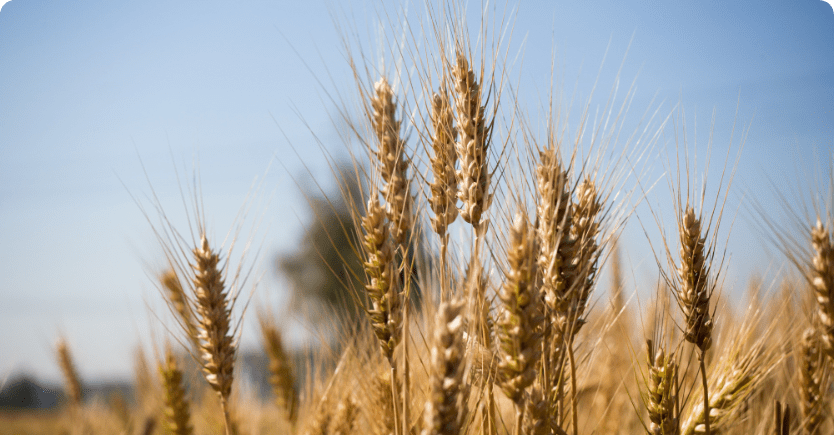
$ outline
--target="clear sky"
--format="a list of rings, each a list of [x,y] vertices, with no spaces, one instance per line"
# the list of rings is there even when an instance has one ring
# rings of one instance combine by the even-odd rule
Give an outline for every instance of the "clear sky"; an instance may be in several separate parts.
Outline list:
[[[159,253],[148,225],[130,196],[149,193],[140,158],[154,187],[176,216],[178,191],[172,168],[187,171],[198,157],[210,227],[221,238],[256,177],[263,177],[269,207],[264,213],[264,290],[273,292],[279,283],[267,264],[277,253],[289,250],[295,244],[306,205],[292,177],[304,175],[303,160],[317,177],[327,175],[311,132],[336,153],[342,153],[329,112],[335,108],[323,92],[334,83],[351,83],[339,33],[334,27],[333,15],[370,35],[379,24],[382,7],[371,1],[334,2],[322,1],[71,1],[12,0],[0,9],[0,332],[0,381],[9,374],[28,372],[47,379],[58,379],[51,346],[60,332],[71,340],[83,378],[127,377],[132,366],[132,350],[139,339],[150,341],[147,303],[159,306],[148,269]],[[775,180],[777,184],[804,177],[807,167],[829,165],[834,139],[834,9],[820,0],[779,1],[620,2],[524,1],[516,7],[511,53],[522,52],[521,94],[531,102],[548,89],[553,52],[562,81],[586,99],[607,49],[597,94],[603,104],[624,56],[621,88],[637,81],[632,113],[638,119],[653,97],[667,111],[678,103],[685,108],[689,127],[697,113],[699,151],[705,143],[713,109],[716,117],[714,150],[726,150],[733,121],[750,128],[729,205],[736,210],[741,197]],[[744,218],[738,216],[728,247],[740,283],[748,273],[765,270],[771,262]],[[629,255],[634,275],[651,274],[654,264],[638,246],[644,237],[638,226],[626,234],[626,243],[636,247]],[[664,169],[660,160],[648,179],[659,179]],[[422,1],[408,5],[410,14],[422,14]],[[649,199],[656,208],[670,205],[661,199]]]

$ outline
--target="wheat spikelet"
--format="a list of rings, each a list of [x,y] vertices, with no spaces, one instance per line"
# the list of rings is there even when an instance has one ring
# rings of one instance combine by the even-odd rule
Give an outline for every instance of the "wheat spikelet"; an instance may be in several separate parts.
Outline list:
[[[711,292],[708,281],[709,277],[709,266],[706,253],[705,238],[701,234],[701,222],[693,208],[688,206],[685,211],[679,225],[681,264],[677,270],[679,283],[676,295],[685,318],[684,338],[695,345],[704,353],[711,345],[711,334],[713,326],[709,311]]]
[[[488,208],[490,201],[489,189],[490,175],[487,164],[488,140],[489,131],[484,116],[484,108],[481,104],[481,89],[465,55],[460,49],[456,51],[456,65],[451,69],[454,80],[456,117],[459,136],[456,149],[461,166],[457,173],[458,197],[461,201],[460,216],[477,230],[480,226],[482,213]]]
[[[262,316],[260,320],[260,324],[264,349],[269,361],[269,376],[268,380],[276,397],[276,405],[281,409],[285,409],[290,422],[295,423],[297,416],[297,398],[291,361],[285,351],[281,335],[275,325]]]
[[[388,241],[389,229],[385,221],[385,214],[379,202],[377,195],[372,194],[367,204],[366,214],[362,219],[362,225],[364,232],[364,245],[366,256],[364,267],[369,282],[366,287],[372,304],[367,310],[371,324],[386,358],[393,364],[393,353],[400,339],[401,318],[400,295],[392,281],[394,272],[393,261],[393,254]]]
[[[676,380],[677,366],[671,357],[667,357],[663,349],[659,347],[656,351],[652,348],[652,343],[649,339],[647,348],[649,371],[647,389],[647,405],[650,422],[647,432],[652,435],[673,435],[677,433],[678,427],[678,420],[676,414]]]
[[[499,296],[503,303],[498,324],[498,333],[500,344],[500,358],[498,366],[498,382],[508,397],[521,408],[524,390],[531,385],[536,377],[536,365],[541,353],[541,336],[537,328],[543,320],[541,301],[541,297],[535,286],[535,237],[530,230],[526,217],[522,214],[518,213],[510,230],[510,245],[507,252],[509,265],[505,282]]]
[[[834,293],[834,251],[828,231],[819,219],[811,232],[811,238],[814,254],[812,260],[811,283],[816,296],[818,317],[823,330],[821,337],[827,353],[834,358]]]
[[[396,106],[392,89],[384,77],[375,83],[374,88],[375,92],[371,100],[373,128],[378,140],[377,157],[381,165],[381,173],[384,183],[382,194],[386,204],[386,209],[389,220],[392,239],[397,245],[404,248],[405,242],[412,224],[412,211],[413,199],[409,190],[409,182],[407,175],[408,162],[404,155],[404,143],[399,135],[401,122],[396,119]]]
[[[431,117],[434,134],[432,140],[432,146],[434,153],[431,157],[431,166],[434,178],[430,186],[431,190],[430,205],[435,214],[431,221],[433,230],[443,239],[447,229],[456,219],[458,215],[456,204],[456,188],[457,184],[455,169],[457,161],[457,155],[455,151],[455,141],[457,137],[457,132],[453,124],[454,116],[446,89],[442,87],[439,93],[434,94],[432,100],[432,112]]]
[[[819,334],[812,327],[804,332],[800,346],[799,365],[800,383],[799,387],[800,393],[800,406],[802,414],[802,422],[806,433],[811,435],[819,433],[819,429],[824,420],[827,407],[827,401],[825,395],[825,368],[826,358],[822,348],[823,344]]]
[[[80,406],[82,402],[82,389],[79,375],[73,362],[73,358],[65,339],[60,338],[56,345],[56,351],[60,368],[64,377],[66,392],[71,404],[76,407]]]
[[[425,427],[422,435],[435,435],[451,433],[459,433],[463,419],[463,411],[465,404],[461,395],[461,388],[465,371],[465,357],[463,341],[464,318],[463,313],[464,305],[462,301],[453,300],[441,303],[438,309],[436,327],[434,335],[434,342],[431,352],[430,390],[429,397],[425,405]]]
[[[168,431],[174,435],[189,435],[193,434],[193,429],[190,422],[190,405],[186,397],[186,392],[183,383],[183,374],[177,363],[176,359],[171,349],[167,348],[165,356],[165,360],[159,364],[159,372],[162,378],[165,425]]]

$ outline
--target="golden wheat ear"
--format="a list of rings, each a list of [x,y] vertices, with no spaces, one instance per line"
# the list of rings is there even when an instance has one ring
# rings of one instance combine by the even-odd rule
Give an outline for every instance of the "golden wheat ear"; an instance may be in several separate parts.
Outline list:
[[[799,347],[799,372],[800,408],[802,415],[802,424],[807,434],[817,434],[825,419],[828,403],[826,395],[827,367],[827,358],[825,354],[824,345],[819,332],[813,328],[809,328],[803,334]]]
[[[430,186],[431,195],[429,199],[429,203],[435,215],[431,220],[432,228],[439,236],[441,240],[441,262],[445,257],[445,238],[447,229],[456,219],[458,215],[456,204],[457,181],[455,168],[458,158],[455,149],[455,141],[457,137],[457,130],[454,126],[454,117],[447,90],[442,86],[439,93],[435,93],[432,98],[432,109],[431,118],[433,130],[432,144],[433,154],[430,158],[431,167],[434,178]]]
[[[679,211],[678,229],[680,248],[680,264],[676,269],[677,276],[674,282],[675,296],[684,317],[683,331],[685,340],[696,346],[699,351],[700,372],[702,381],[703,402],[701,407],[703,414],[698,421],[706,435],[710,434],[712,420],[710,416],[712,412],[706,368],[706,352],[712,345],[713,323],[710,314],[710,301],[715,287],[710,277],[711,249],[706,244],[706,236],[702,235],[701,217],[696,213],[693,207],[687,204],[684,210]]]
[[[463,301],[454,300],[441,303],[438,308],[437,319],[434,334],[434,341],[431,353],[431,368],[429,382],[429,397],[425,405],[425,426],[422,435],[436,435],[448,433],[459,433],[464,420],[465,399],[461,393],[464,375],[466,371],[465,352],[463,339],[464,319],[463,311],[465,307]]]
[[[298,395],[295,385],[292,363],[284,348],[282,336],[275,324],[266,318],[264,314],[259,319],[263,346],[269,361],[269,376],[268,380],[276,397],[276,404],[281,410],[286,410],[289,421],[294,424],[297,420],[298,402]]]
[[[459,184],[458,197],[462,203],[459,213],[462,219],[474,227],[477,235],[481,232],[480,227],[482,216],[489,206],[491,201],[489,192],[490,174],[487,161],[490,132],[485,119],[485,109],[482,103],[482,90],[464,52],[458,48],[456,55],[456,62],[451,72],[454,80],[456,121],[459,135],[456,150],[461,165],[456,178]]]
[[[82,385],[73,358],[72,354],[66,341],[63,337],[56,342],[56,353],[61,371],[63,375],[65,383],[66,393],[71,405],[75,407],[81,406],[83,398]]]
[[[515,403],[517,412],[515,429],[517,434],[522,430],[525,392],[537,377],[537,366],[541,353],[541,334],[538,329],[543,321],[543,315],[541,297],[535,282],[535,234],[531,229],[526,216],[522,213],[517,213],[510,231],[509,244],[507,251],[508,263],[507,274],[503,288],[499,295],[502,305],[498,329],[500,345],[500,356],[498,366],[498,382],[507,396]]]
[[[219,256],[210,246],[206,236],[202,233],[199,246],[193,249],[194,261],[192,265],[194,273],[192,280],[195,301],[197,337],[194,337],[199,344],[201,361],[205,379],[219,396],[226,426],[227,435],[231,433],[230,401],[233,379],[236,347],[232,333],[231,323],[230,296],[225,284]]]
[[[362,219],[361,223],[364,235],[365,262],[364,267],[368,282],[366,286],[371,305],[366,309],[371,325],[380,345],[383,354],[392,366],[394,351],[400,340],[400,326],[401,304],[399,292],[394,282],[394,258],[389,239],[389,228],[386,222],[386,216],[377,196],[374,192],[368,201],[365,215]]]
[[[384,184],[381,190],[382,195],[385,201],[386,211],[390,224],[390,232],[394,243],[404,252],[407,239],[413,223],[413,198],[410,191],[410,181],[407,174],[409,162],[405,155],[405,143],[400,137],[400,129],[401,123],[396,117],[396,103],[393,91],[387,80],[383,76],[374,86],[374,93],[371,99],[371,119],[378,144],[376,152],[381,174]]]
[[[646,404],[650,421],[648,431],[649,435],[674,435],[678,433],[677,400],[676,396],[677,390],[677,365],[672,355],[667,356],[663,348],[659,346],[655,349],[652,341],[648,339],[647,344],[648,367],[649,367],[646,398],[648,399]]]
[[[174,435],[190,435],[194,434],[191,419],[190,404],[186,396],[186,391],[183,382],[183,373],[172,350],[168,347],[165,353],[165,360],[159,364],[159,371],[162,381],[163,388],[164,418],[165,426],[170,433]]]
[[[828,229],[818,217],[816,224],[811,230],[811,242],[813,249],[813,256],[811,262],[811,284],[815,293],[817,304],[817,317],[822,328],[821,339],[827,353],[834,358],[834,251]]]

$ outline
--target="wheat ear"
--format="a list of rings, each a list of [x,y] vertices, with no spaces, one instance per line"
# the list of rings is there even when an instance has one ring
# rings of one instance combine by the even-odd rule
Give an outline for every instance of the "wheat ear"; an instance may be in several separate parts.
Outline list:
[[[456,188],[457,184],[455,169],[457,162],[457,155],[455,149],[455,141],[457,137],[457,131],[453,125],[454,116],[446,89],[441,87],[440,92],[433,95],[431,120],[433,129],[432,145],[433,151],[430,161],[434,178],[430,186],[431,192],[429,203],[435,215],[431,220],[432,228],[441,237],[441,243],[445,246],[445,237],[448,226],[454,222],[459,214],[456,205]]]
[[[695,405],[682,427],[681,433],[685,435],[704,434],[709,432],[716,433],[723,433],[738,416],[739,411],[772,366],[763,358],[772,358],[768,355],[759,346],[740,356],[735,350],[730,349],[731,355],[722,358],[725,365],[718,371],[719,375],[710,388],[708,413],[704,411],[704,404],[700,402]]]
[[[461,201],[460,216],[479,233],[482,214],[489,206],[490,200],[489,189],[490,177],[487,162],[489,128],[487,126],[481,101],[481,89],[465,55],[461,49],[456,51],[456,65],[451,69],[454,80],[456,117],[459,136],[456,145],[456,150],[460,163],[460,169],[457,173],[458,189],[458,197]]]
[[[369,282],[366,287],[371,304],[367,309],[372,327],[378,339],[384,355],[393,367],[393,352],[400,340],[401,316],[401,311],[400,295],[392,281],[394,272],[393,259],[393,254],[388,240],[389,228],[386,224],[386,216],[376,194],[372,194],[367,204],[366,213],[362,220],[362,225],[364,232],[364,245],[366,256],[364,267]]]
[[[269,361],[269,382],[276,397],[276,405],[281,409],[286,411],[290,422],[295,424],[297,419],[297,410],[298,406],[292,366],[291,362],[284,348],[281,333],[274,324],[262,316],[260,322],[263,346]]]
[[[811,283],[816,296],[818,317],[823,330],[821,337],[825,351],[834,358],[834,293],[834,250],[829,233],[819,218],[811,233],[811,238],[813,250]]]
[[[679,287],[677,291],[677,297],[685,319],[685,339],[699,348],[703,353],[710,348],[713,324],[709,314],[710,297],[712,292],[708,282],[709,274],[709,265],[707,260],[705,238],[701,234],[701,221],[692,207],[687,207],[679,224],[681,264],[677,271],[679,280]]]
[[[202,234],[199,248],[193,249],[194,261],[192,267],[194,271],[193,285],[196,301],[196,325],[204,375],[206,380],[219,397],[223,411],[227,435],[231,435],[231,424],[229,402],[232,386],[236,347],[233,339],[230,325],[231,319],[229,294],[225,286],[219,262],[219,255],[211,249],[205,234]]]
[[[649,435],[674,435],[678,433],[678,419],[676,413],[676,381],[677,365],[671,357],[667,357],[663,348],[653,349],[652,341],[648,339],[647,344],[648,363],[649,369],[647,389],[647,405],[650,422],[648,429]]]
[[[60,368],[64,377],[66,392],[72,406],[77,407],[81,405],[82,401],[82,389],[80,379],[74,363],[73,358],[65,339],[60,338],[56,345],[56,352]]]
[[[598,192],[592,179],[587,178],[576,187],[577,201],[572,205],[570,237],[573,241],[566,252],[571,267],[566,270],[566,286],[570,296],[570,321],[569,330],[571,336],[575,336],[580,328],[585,322],[583,318],[596,277],[599,255],[599,246],[597,240],[600,231],[599,214],[602,206],[600,202]]]
[[[806,433],[810,435],[817,434],[825,418],[824,410],[828,408],[824,392],[826,388],[824,388],[826,357],[822,348],[823,344],[819,334],[816,330],[810,328],[804,332],[800,346],[799,370],[800,380],[800,407],[802,414],[802,422]]]
[[[569,298],[563,273],[569,270],[570,266],[565,260],[565,253],[573,242],[570,237],[571,208],[570,199],[571,194],[567,172],[562,166],[555,143],[551,141],[545,149],[539,152],[539,162],[536,169],[536,177],[538,193],[537,214],[539,253],[537,261],[546,308],[546,314],[550,320],[545,327],[544,340],[545,355],[543,373],[545,377],[543,385],[552,416],[556,416],[557,424],[561,424],[563,391],[563,367],[567,354],[565,350],[567,342]]]
[[[183,374],[171,349],[167,348],[165,356],[165,360],[159,364],[159,372],[161,376],[163,387],[163,394],[165,425],[168,431],[174,435],[189,435],[193,434],[193,429],[190,422],[190,406],[186,396],[186,392],[183,383]]]
[[[506,394],[516,404],[517,418],[515,428],[517,434],[522,430],[525,390],[535,381],[537,374],[537,363],[541,354],[541,334],[537,329],[543,321],[541,297],[535,285],[535,236],[530,229],[525,214],[517,213],[510,231],[508,252],[508,267],[505,282],[499,295],[502,305],[497,330],[500,343],[500,356],[498,366],[498,382]]]
[[[465,404],[461,395],[461,391],[465,369],[465,353],[463,340],[464,318],[463,311],[465,306],[462,301],[455,300],[440,303],[437,314],[437,321],[434,334],[434,343],[431,351],[430,394],[425,406],[425,426],[422,435],[437,435],[449,433],[459,433],[463,419],[463,411]]]
[[[404,155],[404,142],[400,137],[400,122],[396,117],[396,104],[393,91],[387,80],[383,76],[374,86],[374,94],[371,100],[373,129],[377,137],[378,145],[376,154],[381,166],[381,173],[384,183],[382,190],[383,197],[386,203],[392,239],[401,249],[405,249],[406,240],[412,225],[412,213],[413,199],[410,192],[407,175],[408,161]]]
[[[341,400],[336,410],[334,417],[330,423],[331,428],[330,431],[333,435],[349,435],[354,433],[354,425],[359,409],[355,399],[349,394]]]
[[[709,283],[709,256],[704,237],[701,234],[701,221],[691,206],[687,206],[679,222],[680,252],[681,263],[677,270],[678,278],[678,286],[676,296],[685,319],[684,338],[699,348],[699,357],[703,394],[703,415],[701,419],[704,425],[704,432],[709,435],[711,422],[710,415],[710,404],[705,359],[706,351],[711,347],[713,325],[709,312],[712,289]]]
[[[166,295],[169,304],[174,310],[179,317],[179,320],[183,325],[188,337],[195,349],[199,349],[199,344],[197,340],[198,334],[194,323],[192,314],[193,310],[189,305],[189,301],[187,297],[180,281],[174,269],[171,268],[165,271],[160,277],[160,281],[163,287],[167,290]]]
[[[541,298],[535,284],[535,240],[526,218],[522,213],[517,213],[510,231],[507,275],[499,297],[502,303],[497,331],[500,343],[500,359],[498,365],[499,383],[509,398],[521,408],[524,390],[531,385],[536,377],[536,364],[541,354],[541,334],[535,329],[543,322],[542,313]]]

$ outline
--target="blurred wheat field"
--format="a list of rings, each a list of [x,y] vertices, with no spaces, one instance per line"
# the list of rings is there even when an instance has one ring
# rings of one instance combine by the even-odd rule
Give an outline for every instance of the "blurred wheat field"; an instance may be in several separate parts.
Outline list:
[[[407,33],[403,40],[382,40],[397,66],[376,63],[344,41],[356,87],[356,101],[340,101],[345,141],[360,144],[350,173],[342,173],[351,219],[340,238],[361,261],[361,267],[330,271],[343,276],[343,297],[359,309],[361,322],[339,319],[337,345],[303,362],[291,357],[277,320],[264,308],[257,313],[271,392],[269,400],[240,393],[237,367],[242,319],[234,307],[249,304],[250,271],[227,258],[232,247],[211,239],[205,228],[210,214],[196,197],[191,228],[174,228],[163,218],[155,229],[169,267],[156,283],[174,321],[167,344],[152,361],[137,353],[135,397],[131,401],[85,402],[69,344],[60,339],[55,355],[67,382],[62,410],[45,415],[0,415],[1,433],[134,434],[601,434],[832,434],[830,366],[834,353],[834,250],[832,238],[834,190],[812,192],[814,216],[801,212],[807,204],[784,204],[804,231],[797,235],[753,202],[765,231],[795,269],[775,285],[751,281],[747,305],[721,297],[728,263],[721,230],[734,172],[732,157],[718,163],[724,167],[709,192],[695,162],[711,159],[695,155],[681,142],[664,179],[672,195],[670,210],[652,210],[641,222],[658,225],[665,239],[651,242],[660,278],[644,307],[624,291],[622,230],[653,181],[641,178],[663,130],[674,122],[674,114],[646,119],[644,130],[621,135],[627,103],[609,102],[605,123],[591,123],[588,111],[571,115],[579,120],[575,135],[566,127],[567,115],[552,107],[530,114],[514,99],[502,25],[468,26],[457,3],[433,8],[422,33]],[[675,227],[663,228],[662,214],[674,216]],[[716,156],[730,155],[729,150],[712,150]],[[505,22],[499,15],[483,22]],[[600,282],[603,267],[610,280]]]

